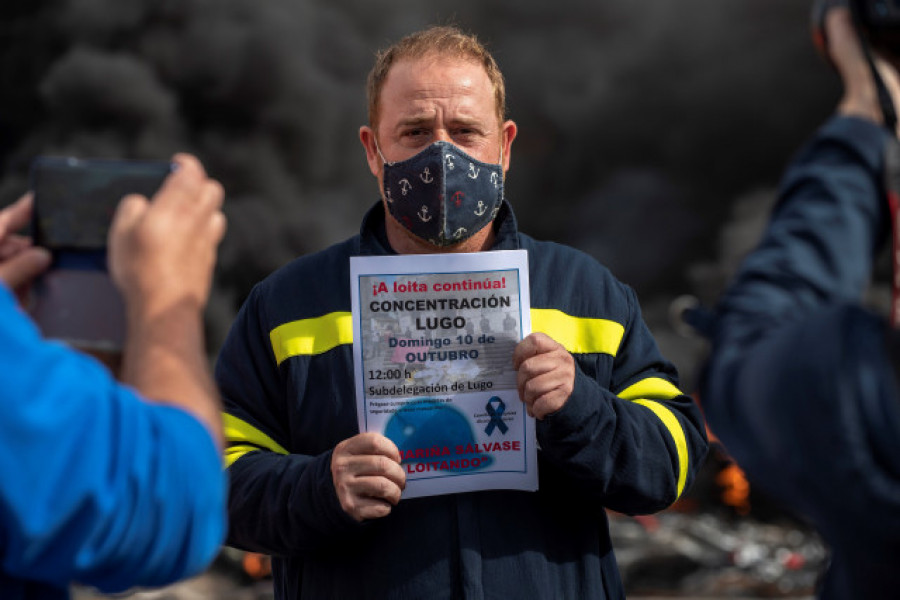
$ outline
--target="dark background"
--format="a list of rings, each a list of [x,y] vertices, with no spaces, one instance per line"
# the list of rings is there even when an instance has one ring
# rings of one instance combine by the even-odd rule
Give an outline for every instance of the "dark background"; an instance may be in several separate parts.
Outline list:
[[[214,357],[239,306],[254,283],[299,254],[315,251],[357,232],[362,213],[379,197],[357,136],[366,114],[364,83],[376,50],[425,25],[454,23],[478,35],[493,52],[506,76],[510,115],[519,125],[506,191],[525,233],[566,243],[590,253],[638,291],[646,319],[666,355],[680,368],[684,391],[692,392],[706,346],[669,316],[688,294],[710,305],[765,222],[784,163],[834,108],[840,92],[838,79],[814,51],[809,36],[810,0],[621,0],[617,2],[502,0],[1,0],[0,5],[0,206],[12,201],[28,188],[28,165],[37,154],[165,159],[178,150],[195,153],[225,186],[229,230],[222,247],[207,319],[210,356]],[[740,568],[750,590],[773,564],[759,548],[768,547],[774,556],[795,531],[778,529],[773,543],[760,525],[709,523],[667,515],[676,525],[629,539],[623,519],[613,519],[617,555],[627,580],[647,580],[642,564],[659,577],[663,567],[685,573],[686,548],[694,548],[693,569],[739,553],[718,546],[732,527],[755,527],[753,535],[737,530],[759,559]],[[724,458],[713,454],[693,493],[706,499],[719,492],[713,478]],[[754,516],[773,519],[763,500],[754,498]],[[695,548],[715,549],[707,561]],[[789,589],[810,588],[805,579]],[[676,590],[673,576],[662,588]]]
[[[477,34],[495,55],[507,79],[510,115],[519,125],[507,190],[524,232],[573,245],[592,254],[638,291],[649,323],[665,352],[679,367],[689,392],[704,344],[675,332],[668,317],[673,298],[691,293],[710,303],[759,230],[786,160],[836,105],[839,81],[812,49],[808,21],[811,2],[796,0],[632,0],[613,2],[506,0],[459,0],[436,3],[406,0],[4,0],[0,8],[0,205],[25,192],[30,159],[41,153],[96,157],[166,158],[178,150],[194,152],[226,187],[229,222],[208,314],[210,352],[214,355],[250,286],[296,255],[317,250],[356,232],[362,215],[378,196],[356,133],[365,120],[364,82],[375,50],[411,31],[433,23],[453,23]]]

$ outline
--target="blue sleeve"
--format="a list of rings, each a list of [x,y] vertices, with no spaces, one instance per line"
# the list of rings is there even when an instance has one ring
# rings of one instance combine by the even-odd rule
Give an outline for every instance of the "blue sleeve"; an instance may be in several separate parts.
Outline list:
[[[862,306],[861,297],[872,271],[873,256],[887,229],[886,201],[881,190],[884,149],[889,137],[883,129],[860,119],[837,118],[827,123],[792,163],[785,174],[778,203],[759,246],[747,257],[717,307],[712,352],[701,381],[701,401],[711,428],[754,482],[792,509],[810,518],[836,550],[834,565],[854,559],[856,573],[872,572],[878,556],[896,556],[898,543],[891,550],[879,545],[888,531],[898,540],[897,498],[900,463],[896,456],[896,441],[900,435],[900,405],[893,371],[886,350],[888,323]],[[858,587],[844,597],[874,597]],[[897,571],[891,564],[883,573]]]
[[[44,341],[4,287],[0,286],[0,360],[5,378],[0,390],[0,557],[0,570],[16,577],[62,585],[75,581],[112,593],[136,585],[159,586],[202,571],[216,555],[225,533],[224,508],[226,485],[219,454],[209,433],[199,421],[180,409],[144,402],[131,390],[117,383],[99,363],[58,343]]]

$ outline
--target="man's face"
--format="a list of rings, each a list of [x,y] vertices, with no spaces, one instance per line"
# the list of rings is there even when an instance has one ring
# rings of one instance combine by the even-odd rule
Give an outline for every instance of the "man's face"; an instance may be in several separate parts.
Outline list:
[[[386,161],[395,162],[407,159],[417,154],[435,141],[449,141],[479,161],[497,164],[502,160],[504,173],[509,166],[511,144],[516,134],[516,125],[511,121],[501,122],[497,110],[493,87],[483,66],[470,60],[432,56],[417,59],[399,61],[391,67],[381,90],[379,122],[372,127],[361,127],[360,134],[370,169],[378,180],[380,190],[383,186],[383,164],[378,148]],[[457,250],[468,250],[485,242],[483,235],[461,247]],[[390,236],[394,224],[389,218],[388,227]],[[489,235],[489,226],[484,235]]]
[[[509,148],[515,126],[511,121],[500,123],[492,85],[483,67],[475,62],[456,58],[426,57],[421,59],[400,61],[391,68],[381,90],[380,116],[376,132],[378,145],[385,159],[390,162],[401,161],[413,156],[435,141],[441,140],[451,142],[478,160],[495,164],[500,161],[501,145],[505,146],[503,150],[504,171],[508,168]],[[380,159],[376,152],[369,156],[370,167],[381,183],[381,168]]]

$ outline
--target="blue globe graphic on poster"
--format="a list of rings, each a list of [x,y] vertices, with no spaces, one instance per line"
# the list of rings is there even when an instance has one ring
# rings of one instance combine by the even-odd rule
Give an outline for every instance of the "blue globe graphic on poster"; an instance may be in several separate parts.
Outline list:
[[[444,474],[465,473],[481,470],[489,466],[494,461],[490,455],[481,453],[456,454],[457,446],[475,445],[476,441],[469,423],[463,414],[451,405],[429,399],[411,401],[391,416],[385,428],[384,435],[393,441],[404,456],[403,464],[432,463],[458,461],[452,471],[439,471]],[[433,448],[448,448],[451,454],[415,458],[407,454],[421,449],[426,452]]]

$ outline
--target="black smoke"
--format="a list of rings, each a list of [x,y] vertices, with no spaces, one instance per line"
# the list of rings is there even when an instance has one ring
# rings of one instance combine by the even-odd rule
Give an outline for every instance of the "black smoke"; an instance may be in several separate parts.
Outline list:
[[[838,93],[837,79],[814,53],[808,34],[809,2],[796,0],[633,0],[611,3],[570,0],[460,0],[445,4],[384,0],[4,0],[0,14],[0,205],[11,201],[27,188],[27,163],[39,153],[163,159],[179,149],[196,153],[226,188],[230,231],[223,245],[209,317],[213,351],[251,285],[296,255],[316,250],[355,232],[363,212],[378,197],[356,134],[365,117],[364,80],[376,49],[406,33],[432,23],[454,23],[479,35],[493,51],[506,75],[511,116],[519,125],[507,190],[523,229],[537,237],[555,239],[589,251],[637,289],[657,335],[683,369],[690,371],[695,351],[679,345],[670,333],[664,311],[671,297],[703,288],[710,297],[726,275],[697,279],[719,261],[721,232],[739,198],[769,198],[791,153],[833,109]]]

